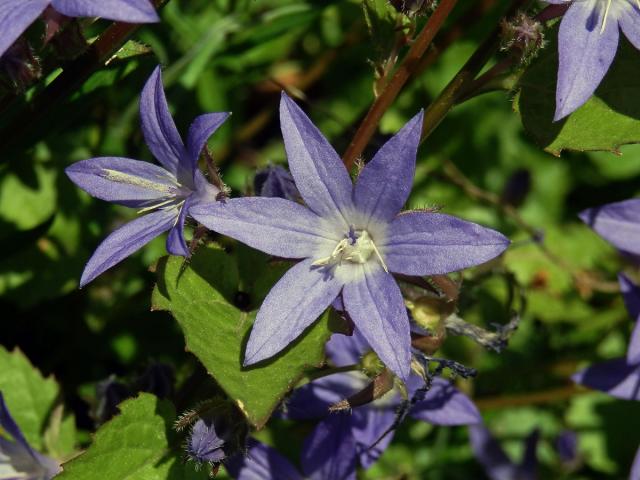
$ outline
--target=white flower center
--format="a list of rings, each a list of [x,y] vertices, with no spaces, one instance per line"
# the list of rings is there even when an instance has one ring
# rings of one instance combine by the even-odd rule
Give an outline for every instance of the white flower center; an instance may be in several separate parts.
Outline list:
[[[339,265],[345,262],[356,264],[366,264],[374,253],[386,272],[389,272],[380,253],[367,230],[355,230],[352,228],[348,235],[338,243],[331,254],[327,257],[322,258],[312,263],[316,266]]]

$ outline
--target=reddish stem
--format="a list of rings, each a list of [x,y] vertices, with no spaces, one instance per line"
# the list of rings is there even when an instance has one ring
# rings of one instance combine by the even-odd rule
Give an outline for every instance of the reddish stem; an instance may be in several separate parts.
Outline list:
[[[352,141],[343,156],[343,161],[347,169],[351,168],[356,160],[362,153],[376,131],[380,119],[396,98],[407,81],[420,64],[420,60],[445,22],[458,0],[442,0],[423,28],[395,73],[382,92],[374,102],[361,123]]]

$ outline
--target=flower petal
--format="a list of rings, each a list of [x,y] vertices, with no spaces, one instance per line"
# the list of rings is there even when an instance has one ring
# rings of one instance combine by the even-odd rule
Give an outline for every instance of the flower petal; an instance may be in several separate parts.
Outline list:
[[[330,339],[326,344],[325,349],[328,357],[330,358],[334,365],[338,367],[356,364],[360,361],[362,355],[371,350],[371,348],[366,340],[358,330],[354,329],[353,335],[349,336],[337,333],[332,335]]]
[[[391,442],[394,436],[395,430],[390,430],[396,419],[395,409],[390,404],[387,408],[379,408],[372,406],[365,406],[355,409],[352,414],[352,418],[351,422],[353,435],[356,440],[356,451],[358,455],[360,464],[365,469],[367,469],[376,462]]]
[[[640,49],[640,8],[634,0],[628,0],[629,5],[625,8],[621,8],[620,16],[618,20],[620,28],[629,41],[638,49]]]
[[[416,156],[422,129],[423,111],[414,117],[394,136],[381,147],[371,161],[367,164],[358,177],[354,190],[354,199],[358,212],[363,214],[367,219],[373,218],[379,221],[390,221],[397,215],[408,199],[412,186],[415,173]]]
[[[140,112],[142,129],[147,144],[152,153],[165,168],[179,178],[191,176],[192,171],[185,171],[179,161],[186,156],[186,151],[169,110],[163,87],[161,69],[157,67],[144,86],[140,100]]]
[[[443,274],[456,271],[486,262],[501,254],[509,244],[509,240],[499,232],[448,215],[422,212],[412,212],[399,215],[389,226],[389,234],[382,248],[385,261],[390,271],[410,275],[424,275]]]
[[[367,271],[361,280],[346,284],[343,291],[343,299],[345,307],[357,328],[385,365],[404,381],[409,378],[411,362],[409,320],[399,287],[391,275],[385,272],[380,267],[372,271]]]
[[[40,15],[45,9],[51,0],[0,0],[0,56],[2,56],[9,48]]]
[[[303,478],[288,460],[274,449],[263,444],[253,439],[249,439],[247,447],[248,447],[246,456],[239,454],[231,458],[224,464],[225,468],[232,477],[237,480],[303,480]]]
[[[631,471],[629,476],[629,480],[640,480],[640,449],[639,447],[635,456]]]
[[[317,419],[326,417],[329,413],[329,407],[334,404],[356,393],[364,387],[367,383],[363,375],[357,372],[349,372],[347,373],[337,373],[323,377],[308,383],[296,389],[295,390],[286,404],[286,414],[287,418],[299,420],[306,419]]]
[[[173,255],[186,257],[190,257],[190,251],[184,237],[184,231],[185,221],[188,214],[191,202],[191,197],[188,197],[180,209],[180,212],[175,223],[169,232],[166,243],[166,248],[169,253]]]
[[[301,460],[303,472],[311,480],[344,480],[356,478],[356,471],[355,440],[352,434],[350,413],[340,412],[329,416],[320,422],[304,442]]]
[[[627,362],[630,364],[640,364],[640,322],[638,321],[640,317],[640,287],[636,286],[625,274],[619,274],[618,277],[621,290],[628,313],[636,323],[634,327],[629,345],[627,351]]]
[[[78,186],[94,197],[114,203],[135,208],[145,207],[161,201],[175,194],[177,187],[175,178],[163,168],[148,162],[116,157],[99,157],[77,162],[65,169],[67,175]]]
[[[512,480],[518,476],[518,468],[511,462],[498,442],[493,437],[487,428],[481,424],[469,426],[470,440],[475,457],[483,466],[488,477],[492,480]]]
[[[195,171],[201,153],[208,140],[230,115],[228,112],[214,112],[216,113],[205,114],[197,117],[190,126],[187,138],[187,147],[189,167],[192,171]]]
[[[327,275],[322,269],[312,266],[312,260],[307,259],[292,267],[278,282],[272,289],[265,299],[258,313],[246,347],[244,365],[250,365],[271,357],[281,351],[301,335],[305,329],[314,322],[339,294],[343,284],[331,275]]]
[[[519,474],[518,478],[522,480],[534,480],[538,479],[538,465],[537,450],[540,438],[540,431],[537,427],[526,437],[523,457],[519,467]]]
[[[290,170],[294,178],[299,191],[309,208],[322,217],[335,217],[340,214],[344,215],[352,210],[352,194],[353,186],[349,175],[341,160],[333,148],[322,134],[306,115],[287,95],[283,92],[280,105],[280,115],[281,127]]]
[[[85,285],[107,270],[135,252],[154,238],[172,227],[178,213],[176,209],[156,211],[135,219],[111,233],[97,248],[85,267],[80,282],[81,287]]]
[[[612,203],[585,210],[579,214],[579,217],[602,237],[616,247],[624,252],[630,253],[634,255],[640,255],[640,204],[640,199],[631,199],[623,201]]]
[[[4,397],[2,392],[0,392],[0,427],[12,437],[15,442],[16,447],[33,457],[33,450],[28,443],[21,430],[11,415],[5,402]]]
[[[191,207],[190,214],[198,221],[212,230],[224,234],[269,254],[286,258],[303,258],[313,256],[323,244],[331,249],[340,241],[338,237],[333,238],[321,228],[322,220],[308,209],[291,201],[278,198],[252,197],[244,197],[209,203],[204,203]]]
[[[574,2],[565,14],[562,20],[559,31],[559,59],[558,80],[556,94],[556,109],[554,121],[560,120],[574,111],[587,101],[593,94],[607,72],[616,54],[619,37],[619,28],[615,19],[610,18],[604,22],[605,4],[599,0],[584,0],[579,2]],[[606,28],[602,32],[603,21]]]
[[[629,400],[640,400],[640,365],[628,364],[624,357],[615,359],[595,364],[573,375],[571,379],[575,382],[590,388],[602,391],[614,397]]]
[[[132,23],[152,23],[160,21],[155,9],[148,0],[52,0],[52,5],[58,12],[71,17],[99,17],[111,20]]]
[[[434,378],[432,386],[427,392],[423,400],[416,403],[412,408],[410,414],[413,418],[427,422],[436,425],[466,425],[480,423],[482,418],[476,406],[469,398],[454,387],[446,380],[439,378]]]

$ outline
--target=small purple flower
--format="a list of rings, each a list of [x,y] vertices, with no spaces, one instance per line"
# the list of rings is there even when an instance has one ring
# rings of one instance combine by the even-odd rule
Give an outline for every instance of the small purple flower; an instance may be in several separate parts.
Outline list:
[[[537,480],[538,461],[536,453],[540,435],[538,430],[535,430],[525,438],[525,449],[522,461],[518,464],[511,461],[500,445],[483,424],[475,425],[469,427],[471,445],[476,458],[483,466],[488,477],[492,480]]]
[[[628,348],[626,357],[618,358],[595,364],[573,375],[573,381],[591,388],[602,391],[614,397],[630,400],[640,400],[640,324],[638,320],[640,312],[640,288],[634,284],[625,275],[619,274],[619,281],[627,309],[636,322]]]
[[[503,252],[509,241],[499,233],[451,216],[417,211],[399,214],[409,195],[414,177],[416,154],[421,134],[422,112],[410,120],[405,127],[384,145],[362,171],[355,185],[334,149],[298,106],[283,93],[280,108],[281,126],[290,169],[306,206],[279,198],[238,198],[217,204],[194,207],[190,213],[203,224],[271,255],[303,260],[288,271],[269,293],[258,313],[245,351],[244,365],[250,365],[272,357],[301,335],[341,293],[345,309],[368,342],[386,365],[404,381],[409,378],[410,350],[409,320],[400,290],[391,272],[409,275],[443,274],[486,262]]]
[[[620,30],[636,48],[640,49],[640,0],[544,0],[552,4],[571,4],[561,22],[559,33],[559,65],[556,95],[556,110],[554,120],[560,120],[577,109],[591,97],[601,82],[613,61],[618,47]]]
[[[7,433],[12,437],[13,441],[8,440],[5,436],[0,435],[0,478],[4,479],[39,480],[49,480],[61,471],[60,464],[56,461],[37,452],[28,444],[24,436],[8,410],[2,392],[0,392],[0,431]]]
[[[139,213],[151,212],[126,224],[108,236],[98,247],[86,265],[79,286],[85,285],[165,231],[169,231],[166,246],[170,254],[188,256],[189,252],[183,234],[185,220],[192,207],[202,202],[215,202],[220,190],[208,182],[198,168],[198,159],[207,140],[228,117],[229,113],[211,113],[196,117],[189,130],[185,146],[169,112],[162,84],[161,71],[158,66],[148,80],[141,95],[140,110],[142,128],[147,145],[162,167],[147,162],[117,157],[101,157],[77,162],[66,169],[66,173],[73,182],[93,196],[117,204],[139,209]]]
[[[225,422],[218,419],[205,419],[199,418],[193,426],[187,441],[187,454],[190,458],[199,463],[203,463],[218,464],[227,458],[228,452],[228,443],[232,436],[232,432]]]
[[[0,56],[2,56],[6,51],[18,38],[42,13],[50,5],[61,14],[72,17],[100,17],[112,20],[133,23],[152,23],[160,20],[153,6],[149,0],[0,0]]]
[[[380,456],[391,442],[394,433],[393,428],[397,418],[397,412],[402,400],[398,392],[393,391],[373,402],[356,408],[349,412],[329,413],[329,407],[362,389],[367,384],[365,376],[355,372],[330,375],[311,382],[295,390],[286,407],[287,417],[294,419],[322,419],[316,429],[325,430],[340,428],[342,433],[336,434],[338,444],[353,443],[352,454],[357,457],[362,467],[369,468]],[[434,377],[432,386],[427,392],[424,398],[413,405],[409,413],[414,419],[441,426],[467,425],[482,422],[479,412],[471,400],[452,386],[448,381]],[[357,329],[351,337],[334,333],[326,347],[327,355],[337,367],[357,364],[362,356],[371,349]],[[411,399],[424,382],[416,375],[411,375],[407,383],[408,394]]]
[[[349,459],[352,446],[341,443],[336,444],[332,434],[338,430],[320,431],[306,440],[303,446],[303,475],[283,456],[274,449],[253,439],[249,440],[246,456],[237,455],[229,459],[225,466],[228,473],[237,480],[356,480],[355,462]]]
[[[629,478],[629,480],[640,480],[640,447],[637,451],[631,470]]]

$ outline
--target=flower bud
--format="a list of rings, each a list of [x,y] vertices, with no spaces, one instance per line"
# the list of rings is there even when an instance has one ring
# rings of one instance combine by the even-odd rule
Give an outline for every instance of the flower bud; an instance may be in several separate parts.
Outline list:
[[[435,297],[422,296],[412,301],[407,302],[407,306],[411,313],[413,320],[421,327],[436,335],[440,333],[443,328],[444,320],[454,313],[455,307],[455,303],[446,301]]]
[[[409,16],[423,15],[427,14],[433,10],[437,4],[437,0],[390,0],[390,4],[399,12]]]
[[[96,384],[96,394],[97,404],[93,416],[97,424],[102,424],[118,413],[117,406],[124,400],[133,396],[133,391],[126,385],[118,381],[115,375],[111,375],[106,379],[101,381]]]
[[[544,45],[544,30],[543,26],[540,22],[524,13],[520,13],[512,19],[503,21],[501,25],[502,29],[502,42],[501,49],[515,51],[523,65],[530,62]]]
[[[254,190],[256,195],[266,197],[275,197],[282,198],[297,202],[302,198],[296,186],[292,174],[284,168],[278,165],[271,165],[257,172],[254,178]]]
[[[19,91],[23,91],[41,76],[41,67],[39,58],[35,56],[32,48],[24,38],[19,38],[0,58],[0,72],[7,77],[13,88]]]
[[[170,365],[154,362],[149,365],[136,381],[136,390],[151,393],[162,399],[169,398],[173,395],[175,378],[173,369]]]
[[[205,464],[211,465],[214,473],[221,463],[232,456],[244,450],[248,433],[248,428],[246,422],[239,411],[225,400],[216,398],[202,404],[197,408],[182,415],[176,424],[176,429],[180,431],[190,425],[191,427],[185,445],[186,456],[198,466]]]

